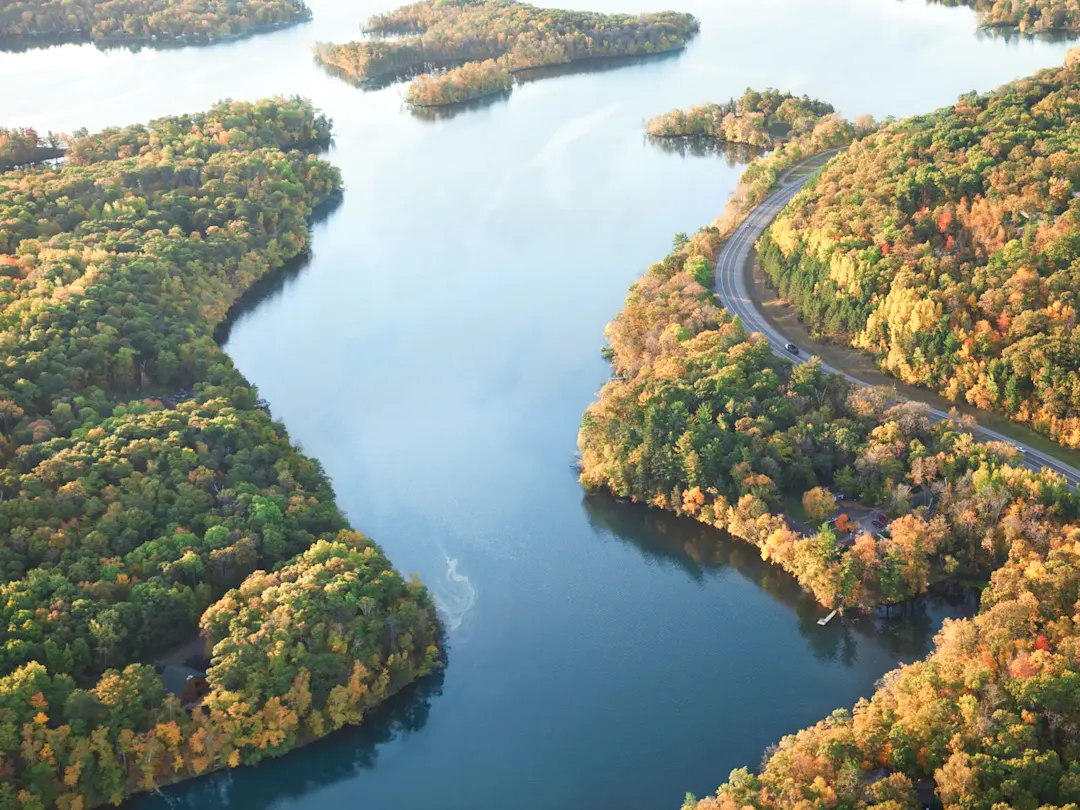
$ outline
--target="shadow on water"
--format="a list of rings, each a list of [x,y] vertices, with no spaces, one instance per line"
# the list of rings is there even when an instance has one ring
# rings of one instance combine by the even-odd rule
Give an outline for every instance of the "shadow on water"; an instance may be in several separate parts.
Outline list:
[[[314,253],[310,250],[287,262],[280,268],[266,274],[245,291],[229,310],[225,319],[216,328],[214,334],[215,341],[220,345],[224,345],[227,341],[232,328],[240,318],[258,308],[262,303],[275,297],[300,276],[304,269],[311,263]],[[310,223],[312,225],[325,221],[336,210],[340,207],[343,198],[341,194],[336,194],[312,211]]]
[[[406,688],[370,715],[361,726],[347,728],[292,752],[286,758],[267,760],[256,766],[215,773],[164,790],[158,795],[137,797],[122,805],[127,810],[158,810],[162,808],[180,808],[222,807],[263,810],[286,799],[304,797],[322,788],[356,777],[361,771],[374,769],[378,762],[379,748],[399,738],[422,730],[428,721],[433,700],[441,696],[445,672],[441,669]]]
[[[646,134],[644,138],[651,144],[670,154],[676,154],[682,157],[722,157],[728,166],[733,168],[746,165],[765,153],[764,149],[746,144],[731,143],[708,137],[658,137]]]
[[[607,72],[635,66],[652,65],[660,62],[677,59],[685,51],[684,47],[652,54],[598,57],[564,64],[559,64],[522,69],[513,71],[513,75],[518,82],[523,83],[561,76]]]
[[[903,614],[890,619],[856,614],[838,618],[823,627],[816,623],[827,612],[785,571],[762,560],[756,548],[725,533],[696,522],[638,504],[623,502],[603,493],[588,493],[581,502],[591,526],[599,533],[609,535],[633,546],[646,558],[677,565],[695,580],[703,582],[728,570],[754,583],[771,598],[795,612],[799,632],[816,658],[839,662],[848,669],[855,664],[859,638],[873,638],[891,657],[909,662],[925,656],[932,647],[933,637],[944,619],[973,615],[977,608],[977,599],[970,590],[955,587],[937,590],[913,603]]]

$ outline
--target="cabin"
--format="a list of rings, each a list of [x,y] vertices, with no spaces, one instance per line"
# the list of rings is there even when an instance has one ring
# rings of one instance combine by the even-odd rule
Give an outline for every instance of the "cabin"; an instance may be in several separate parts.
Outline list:
[[[176,696],[185,707],[195,707],[210,691],[205,672],[200,671],[188,666],[166,666],[162,672],[162,677],[166,692]]]

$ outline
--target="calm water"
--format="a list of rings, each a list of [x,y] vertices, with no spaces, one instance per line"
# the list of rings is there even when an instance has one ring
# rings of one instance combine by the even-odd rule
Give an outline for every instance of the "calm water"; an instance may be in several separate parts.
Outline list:
[[[675,231],[692,231],[719,214],[740,170],[732,159],[672,155],[645,144],[641,121],[668,108],[736,96],[747,86],[771,85],[828,99],[846,114],[907,115],[1062,61],[1067,45],[979,37],[969,12],[893,0],[754,0],[680,3],[702,19],[702,35],[678,58],[529,82],[508,98],[451,118],[419,121],[402,108],[400,86],[366,94],[320,72],[309,56],[314,41],[350,37],[361,19],[394,3],[312,0],[315,22],[295,29],[208,49],[103,53],[88,45],[0,55],[0,123],[59,129],[118,125],[206,107],[219,98],[302,92],[335,118],[337,135],[328,157],[344,170],[345,201],[315,228],[313,256],[240,312],[227,338],[228,350],[305,449],[322,460],[353,523],[379,540],[401,570],[419,572],[439,599],[451,628],[450,667],[371,723],[270,764],[199,782],[139,806],[209,808],[395,808],[399,810],[543,810],[676,808],[686,790],[709,793],[733,767],[756,763],[765,745],[870,691],[882,672],[925,653],[941,616],[959,608],[936,604],[910,624],[817,627],[818,609],[750,550],[703,529],[602,498],[584,499],[572,469],[579,416],[608,373],[599,355],[603,328],[647,263],[664,255]],[[605,10],[651,10],[651,0],[583,0],[574,4]]]

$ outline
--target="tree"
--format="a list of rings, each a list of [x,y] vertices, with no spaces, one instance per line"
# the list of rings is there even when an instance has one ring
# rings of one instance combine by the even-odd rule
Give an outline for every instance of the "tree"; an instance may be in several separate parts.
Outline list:
[[[802,497],[803,507],[809,519],[819,521],[824,520],[833,514],[836,508],[836,498],[828,489],[819,486],[806,491]]]

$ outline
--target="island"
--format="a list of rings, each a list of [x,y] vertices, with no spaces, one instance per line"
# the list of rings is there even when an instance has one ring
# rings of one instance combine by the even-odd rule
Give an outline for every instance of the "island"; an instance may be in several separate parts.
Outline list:
[[[369,19],[365,29],[366,39],[342,44],[317,43],[315,50],[316,59],[336,74],[356,83],[381,82],[420,75],[408,90],[407,102],[420,106],[436,106],[460,103],[494,93],[508,92],[512,85],[512,75],[527,69],[568,64],[592,60],[660,54],[682,49],[698,30],[698,22],[692,15],[672,12],[631,15],[544,9],[511,0],[424,0]]]
[[[311,19],[311,11],[302,0],[126,0],[122,3],[91,0],[11,0],[0,5],[0,47],[86,41],[102,44],[153,44],[159,46],[223,41],[299,23]]]
[[[328,144],[332,123],[303,98],[278,98],[251,103],[223,102],[208,111],[72,137],[64,165],[0,173],[0,524],[0,633],[0,808],[90,808],[215,770],[257,762],[363,720],[368,711],[441,664],[442,628],[425,587],[398,574],[375,543],[347,525],[319,463],[301,454],[214,340],[214,330],[245,290],[309,249],[309,218],[342,193],[339,171],[313,153]]]
[[[929,388],[949,400],[995,411],[1068,447],[1080,447],[1080,345],[1076,340],[1076,269],[1080,261],[1080,176],[1075,125],[1080,54],[1073,52],[1066,67],[1048,70],[985,94],[968,93],[949,108],[898,122],[855,144],[790,204],[764,237],[760,250],[762,269],[781,297],[791,303],[814,334],[870,353],[882,369],[908,384]]]
[[[709,103],[686,110],[677,110],[652,118],[647,124],[647,133],[654,138],[702,138],[728,143],[744,144],[767,149],[791,137],[796,137],[810,132],[822,118],[835,112],[832,105],[805,96],[799,97],[770,88],[760,92],[748,88],[740,98],[721,103]]]

